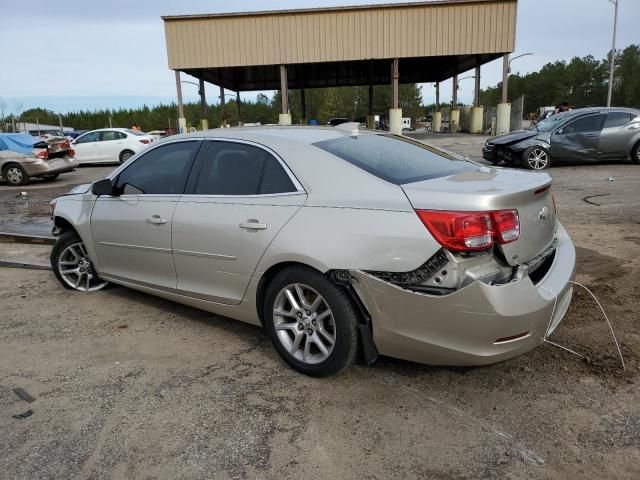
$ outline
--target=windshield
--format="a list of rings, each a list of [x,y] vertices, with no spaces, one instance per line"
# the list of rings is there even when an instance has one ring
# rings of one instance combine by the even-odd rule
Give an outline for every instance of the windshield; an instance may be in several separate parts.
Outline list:
[[[531,126],[529,129],[533,130],[537,130],[541,132],[546,132],[550,131],[554,129],[562,123],[568,116],[568,112],[564,112],[562,113],[558,113],[550,116]]]
[[[334,155],[384,180],[398,185],[451,175],[467,169],[475,168],[472,163],[462,160],[431,148],[427,145],[406,138],[387,135],[358,135],[360,136],[345,137],[318,142],[313,145]]]

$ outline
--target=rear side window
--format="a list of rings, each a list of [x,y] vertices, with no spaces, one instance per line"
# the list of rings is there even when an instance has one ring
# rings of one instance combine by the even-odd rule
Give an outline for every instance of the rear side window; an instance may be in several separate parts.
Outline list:
[[[318,142],[313,145],[334,155],[384,180],[398,185],[451,175],[461,171],[476,168],[473,164],[438,151],[426,145],[405,138],[382,135],[361,135],[328,140]]]
[[[607,114],[607,118],[603,128],[607,128],[616,127],[622,126],[630,122],[633,117],[632,115],[626,112],[611,112]]]
[[[185,185],[196,149],[199,143],[198,141],[184,141],[167,144],[153,149],[144,154],[124,170],[118,177],[116,186],[123,190],[123,194],[183,194]]]
[[[194,193],[201,195],[224,195],[235,196],[283,193],[292,192],[296,190],[289,177],[277,160],[269,153],[261,148],[246,144],[220,141],[211,142],[211,144],[204,159],[203,165],[197,180]]]

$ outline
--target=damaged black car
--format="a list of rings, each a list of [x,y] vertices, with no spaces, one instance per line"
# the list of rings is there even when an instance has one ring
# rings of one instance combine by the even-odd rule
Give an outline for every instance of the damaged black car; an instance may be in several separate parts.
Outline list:
[[[630,159],[636,164],[640,164],[640,110],[625,108],[583,108],[550,116],[526,129],[512,132],[489,139],[483,147],[483,158],[496,165],[503,163],[509,166],[522,166],[535,170],[547,169],[555,160],[584,162],[590,161]]]

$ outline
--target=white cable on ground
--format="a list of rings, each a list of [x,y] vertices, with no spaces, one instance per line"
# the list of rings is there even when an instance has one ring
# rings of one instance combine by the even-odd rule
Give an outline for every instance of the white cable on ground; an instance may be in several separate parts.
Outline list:
[[[618,342],[611,323],[609,319],[602,306],[594,294],[584,285],[574,281],[570,281],[570,283],[581,287],[587,291],[595,301],[601,310],[609,327],[616,347],[619,354],[623,370],[626,370],[624,361],[622,353]]]

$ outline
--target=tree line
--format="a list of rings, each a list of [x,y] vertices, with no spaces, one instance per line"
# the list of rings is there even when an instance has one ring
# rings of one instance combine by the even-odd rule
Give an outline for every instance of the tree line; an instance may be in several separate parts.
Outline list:
[[[609,59],[605,58],[599,60],[590,55],[583,57],[575,57],[570,62],[558,61],[547,63],[539,71],[523,75],[511,74],[508,81],[509,99],[525,96],[525,112],[533,112],[542,106],[553,106],[565,101],[576,107],[605,105],[608,87]],[[154,106],[113,110],[83,110],[62,115],[63,124],[79,130],[102,128],[110,126],[127,127],[137,124],[147,131],[177,126],[177,105],[173,103]],[[333,117],[342,117],[363,121],[368,112],[368,86],[306,89],[305,102],[307,120],[314,119],[323,124]],[[220,126],[224,117],[229,124],[236,125],[239,121],[266,124],[276,123],[281,109],[280,91],[269,97],[261,93],[252,101],[241,101],[239,110],[235,99],[228,101],[224,109],[218,104],[208,106],[206,115],[210,127]],[[612,104],[616,106],[640,107],[640,45],[630,45],[616,54]],[[404,116],[416,119],[427,115],[435,109],[435,105],[423,105],[421,87],[415,84],[400,85],[399,100]],[[59,118],[57,113],[40,108],[23,111],[15,120],[58,125]],[[373,108],[374,114],[386,115],[391,103],[392,92],[390,85],[374,86]],[[480,91],[481,105],[495,105],[501,101],[502,83]],[[201,116],[200,103],[186,103],[184,108],[188,126],[199,127]],[[293,123],[298,123],[301,116],[300,91],[290,91],[289,102]],[[11,117],[0,107],[0,127],[6,131],[11,126]]]

